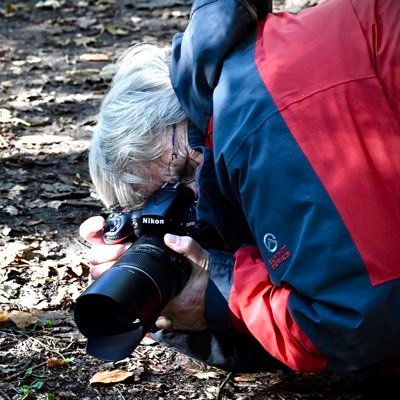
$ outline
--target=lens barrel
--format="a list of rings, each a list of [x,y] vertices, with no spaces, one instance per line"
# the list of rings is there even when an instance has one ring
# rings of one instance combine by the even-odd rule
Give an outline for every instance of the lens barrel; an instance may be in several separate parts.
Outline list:
[[[161,238],[154,236],[141,236],[113,266],[105,272],[92,284],[86,290],[76,301],[74,313],[75,321],[80,332],[87,337],[87,352],[97,358],[109,361],[117,361],[130,355],[140,342],[146,333],[154,324],[162,309],[183,287],[189,278],[191,271],[190,263],[181,255],[173,251],[166,246]]]

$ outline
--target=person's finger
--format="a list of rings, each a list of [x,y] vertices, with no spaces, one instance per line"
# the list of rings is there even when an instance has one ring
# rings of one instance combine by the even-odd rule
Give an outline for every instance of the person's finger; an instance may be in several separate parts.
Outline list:
[[[116,261],[119,257],[123,255],[132,244],[133,243],[125,243],[123,244],[107,245],[103,244],[97,245],[93,245],[88,251],[86,255],[88,262],[92,265],[96,265],[101,264],[112,261]]]
[[[100,216],[94,216],[89,218],[80,225],[79,232],[80,236],[89,243],[94,245],[99,244],[104,244],[103,235],[103,230],[105,223],[105,219]]]
[[[113,261],[111,262],[109,262],[97,265],[92,265],[90,269],[90,273],[91,277],[95,280],[102,274],[111,267],[114,263]]]
[[[199,245],[195,240],[188,236],[179,236],[171,234],[166,234],[164,237],[164,241],[167,246],[178,253],[182,254],[194,263],[204,268],[208,267],[207,266],[208,260],[208,252]]]
[[[173,329],[173,323],[171,319],[167,317],[163,316],[159,316],[155,323],[158,329],[166,329],[170,330]]]

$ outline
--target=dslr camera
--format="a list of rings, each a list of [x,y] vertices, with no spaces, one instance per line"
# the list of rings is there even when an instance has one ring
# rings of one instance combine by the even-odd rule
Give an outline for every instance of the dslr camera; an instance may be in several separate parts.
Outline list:
[[[163,237],[166,232],[182,236],[189,235],[205,248],[223,248],[223,242],[218,232],[209,225],[199,222],[196,218],[196,201],[193,191],[179,183],[175,185],[166,183],[148,199],[143,209],[130,211],[114,209],[107,219],[104,231],[104,239],[106,243],[119,243],[133,240],[132,246],[105,272],[78,297],[75,305],[74,316],[78,329],[87,339],[86,350],[88,354],[105,361],[117,361],[129,356],[139,344],[147,332],[155,327],[154,323],[164,307],[185,285],[191,274],[191,266],[185,257],[173,251],[164,244]]]

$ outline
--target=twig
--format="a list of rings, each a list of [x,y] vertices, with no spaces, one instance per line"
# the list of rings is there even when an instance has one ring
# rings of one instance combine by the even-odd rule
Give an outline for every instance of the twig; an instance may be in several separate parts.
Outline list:
[[[50,352],[54,353],[60,356],[61,359],[65,362],[66,360],[65,355],[61,354],[61,352],[51,348],[36,338],[31,336],[29,336],[21,332],[18,332],[23,336],[24,336],[28,338],[28,340],[36,341],[38,343],[44,348]],[[21,374],[26,372],[22,368],[19,372],[15,373],[4,378],[4,381],[11,381],[15,378],[19,376]],[[42,366],[46,364],[47,364],[47,360],[43,362],[32,367],[30,368],[34,369]]]
[[[224,387],[231,377],[233,373],[231,372],[229,372],[219,387],[218,390],[215,400],[220,400],[221,398],[222,391]]]
[[[121,400],[125,400],[125,398],[122,394],[120,390],[117,388],[116,389],[118,392]]]
[[[12,400],[4,391],[0,390],[0,395],[2,396],[2,400],[4,397],[4,400]]]
[[[38,343],[44,348],[48,351],[56,354],[60,356],[61,359],[65,361],[65,358],[63,354],[57,350],[53,349],[38,339],[32,336],[27,335],[21,332],[22,336],[24,336],[29,340],[30,340],[34,341]]]
[[[4,378],[2,379],[5,381],[11,381],[15,378],[22,374],[25,374],[25,369],[20,369],[20,371],[11,375],[7,376]],[[46,364],[48,362],[46,361],[45,361],[41,363],[33,366],[34,367],[30,367],[32,370],[40,367]]]
[[[19,372],[13,374],[5,377],[2,379],[5,381],[11,381],[15,378],[22,374],[25,374],[25,366],[24,368],[20,368]],[[28,367],[32,369],[32,370],[43,366],[47,364],[48,360],[42,362],[31,367]],[[75,354],[75,352],[70,352],[65,354],[65,356],[68,356],[70,354]],[[63,360],[65,361],[65,359],[63,356]],[[26,367],[26,364],[25,365]]]

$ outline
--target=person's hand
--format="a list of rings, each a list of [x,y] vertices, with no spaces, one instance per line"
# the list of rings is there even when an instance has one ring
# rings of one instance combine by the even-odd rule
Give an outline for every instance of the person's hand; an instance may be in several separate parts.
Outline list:
[[[180,293],[172,299],[161,312],[161,315],[156,322],[156,326],[160,329],[176,329],[197,331],[207,329],[204,313],[205,294],[208,282],[208,262],[209,254],[198,243],[188,236],[179,236],[166,234],[164,238],[165,244],[173,250],[185,256],[189,261],[192,267],[191,275],[187,283]]]
[[[81,224],[79,232],[81,237],[89,243],[91,247],[87,253],[86,257],[90,265],[90,273],[92,278],[96,279],[105,271],[110,268],[121,255],[130,247],[132,243],[114,244],[106,244],[103,239],[103,230],[105,223],[105,219],[100,216],[95,216],[89,218]]]

